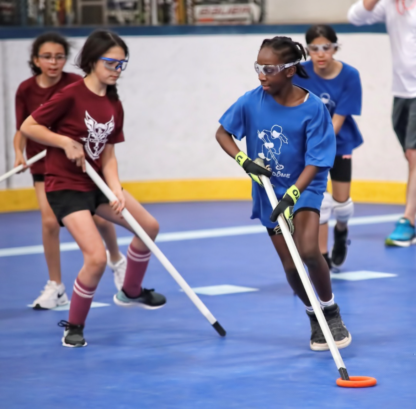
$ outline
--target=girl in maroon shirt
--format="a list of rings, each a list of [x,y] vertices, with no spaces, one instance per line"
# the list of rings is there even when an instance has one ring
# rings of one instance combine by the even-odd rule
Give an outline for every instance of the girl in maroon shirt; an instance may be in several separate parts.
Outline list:
[[[116,83],[121,73],[127,67],[128,49],[121,37],[107,31],[97,31],[89,36],[79,56],[78,65],[86,74],[84,79],[69,86],[55,95],[46,103],[35,111],[22,125],[21,130],[27,137],[47,146],[45,187],[47,198],[59,222],[66,226],[79,246],[84,256],[84,264],[74,284],[68,321],[61,321],[59,325],[65,327],[63,345],[69,347],[87,346],[83,334],[84,324],[96,289],[104,271],[106,262],[105,249],[92,217],[94,213],[133,232],[120,213],[126,207],[153,240],[157,237],[159,227],[158,222],[127,192],[122,189],[118,175],[114,144],[124,141],[123,128],[123,109],[117,93]],[[140,287],[150,258],[150,251],[139,238],[134,236],[127,252],[127,267],[123,287],[113,298],[117,305],[125,307],[137,306],[149,309],[161,308],[167,301],[163,295]],[[85,172],[86,159],[102,175],[118,199],[110,204]]]
[[[45,103],[57,92],[72,83],[81,81],[82,77],[76,74],[63,72],[69,51],[69,43],[65,38],[56,33],[44,33],[33,42],[29,65],[34,75],[21,83],[16,94],[16,123],[17,129],[14,139],[14,145],[16,157],[15,166],[26,164],[23,152],[26,150],[26,155],[29,159],[44,150],[45,146],[23,136],[19,129],[26,118],[39,107]],[[33,309],[49,309],[69,303],[65,290],[65,286],[61,281],[61,272],[59,242],[59,235],[60,227],[46,197],[44,184],[45,160],[43,159],[33,164],[30,169],[33,178],[35,190],[42,217],[42,226],[44,251],[49,273],[49,280],[41,294],[33,303]],[[95,221],[109,250],[108,255],[109,266],[113,268],[116,285],[121,288],[126,266],[126,259],[119,251],[115,230],[112,224],[97,216]]]

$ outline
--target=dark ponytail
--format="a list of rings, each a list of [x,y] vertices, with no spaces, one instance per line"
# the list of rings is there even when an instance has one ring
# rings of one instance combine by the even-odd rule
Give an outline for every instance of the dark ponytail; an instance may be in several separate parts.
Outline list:
[[[121,47],[124,51],[127,59],[129,54],[127,45],[118,35],[112,32],[104,30],[97,30],[90,35],[87,39],[77,59],[77,66],[87,74],[90,74],[94,66],[101,56],[107,52],[111,48],[115,46]],[[107,97],[118,102],[119,98],[116,85],[107,85]]]
[[[304,59],[306,60],[306,53],[304,47],[299,42],[294,42],[291,38],[283,36],[277,36],[271,39],[265,39],[262,44],[260,48],[269,47],[278,54],[285,64],[293,62]],[[302,78],[309,78],[307,72],[300,63],[295,65],[297,71],[297,75]]]
[[[66,38],[59,34],[54,32],[47,32],[37,37],[32,44],[31,51],[30,60],[28,63],[33,75],[39,75],[43,73],[40,68],[36,66],[33,59],[39,57],[39,52],[42,45],[49,42],[62,45],[64,49],[65,55],[68,56],[70,49],[70,45]]]

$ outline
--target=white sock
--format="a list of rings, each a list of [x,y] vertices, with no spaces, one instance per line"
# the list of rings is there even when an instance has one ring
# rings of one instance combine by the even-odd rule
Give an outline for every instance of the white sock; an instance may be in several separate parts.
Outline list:
[[[320,300],[321,308],[323,308],[331,306],[335,304],[334,299],[334,294],[332,294],[332,298],[328,301],[324,302],[325,301]]]
[[[314,312],[313,307],[311,306],[305,306],[306,311],[309,312]]]

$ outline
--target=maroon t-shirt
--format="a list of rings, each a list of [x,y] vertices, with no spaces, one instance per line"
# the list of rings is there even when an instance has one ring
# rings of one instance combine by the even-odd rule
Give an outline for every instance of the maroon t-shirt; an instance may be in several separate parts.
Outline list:
[[[70,84],[79,81],[82,77],[76,74],[63,72],[60,81],[52,87],[43,88],[38,85],[36,80],[36,76],[31,77],[20,84],[16,93],[15,103],[16,119],[16,129],[19,130],[22,124],[28,116],[29,116],[40,106],[50,99],[56,92]],[[46,147],[32,140],[28,139],[26,147],[26,156],[29,159],[45,149]],[[45,174],[44,158],[31,165],[30,170],[32,174]]]
[[[51,99],[32,113],[34,120],[38,123],[52,129],[58,134],[69,137],[84,145],[86,158],[96,171],[101,174],[101,156],[106,144],[114,144],[124,141],[123,126],[124,115],[121,101],[110,100],[107,96],[98,96],[87,88],[84,79],[68,86],[54,95]],[[87,174],[82,172],[82,168],[67,159],[64,149],[48,147],[46,159],[45,192],[64,190],[90,191],[98,188]]]

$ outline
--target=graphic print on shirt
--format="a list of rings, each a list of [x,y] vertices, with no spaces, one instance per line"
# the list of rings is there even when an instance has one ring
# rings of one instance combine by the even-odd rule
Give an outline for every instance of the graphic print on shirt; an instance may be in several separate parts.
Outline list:
[[[278,177],[285,177],[289,178],[291,174],[287,174],[280,172],[285,167],[281,164],[280,164],[277,157],[281,154],[281,149],[283,144],[288,144],[288,139],[283,133],[282,127],[278,125],[274,125],[270,130],[257,131],[259,139],[263,142],[262,147],[262,152],[258,152],[258,156],[267,162],[264,164],[270,166],[273,176]]]
[[[397,11],[400,15],[404,15],[405,14],[411,10],[416,7],[416,0],[396,0],[396,7]]]
[[[320,96],[321,101],[324,103],[331,115],[332,116],[334,112],[336,105],[336,104],[332,99],[331,101],[331,97],[329,93],[322,93]]]
[[[91,117],[87,111],[86,112],[85,123],[87,127],[88,131],[88,138],[81,138],[81,140],[85,141],[85,148],[87,152],[91,159],[96,160],[99,158],[108,140],[108,137],[114,129],[115,125],[113,116],[110,121],[105,124],[101,124]]]

